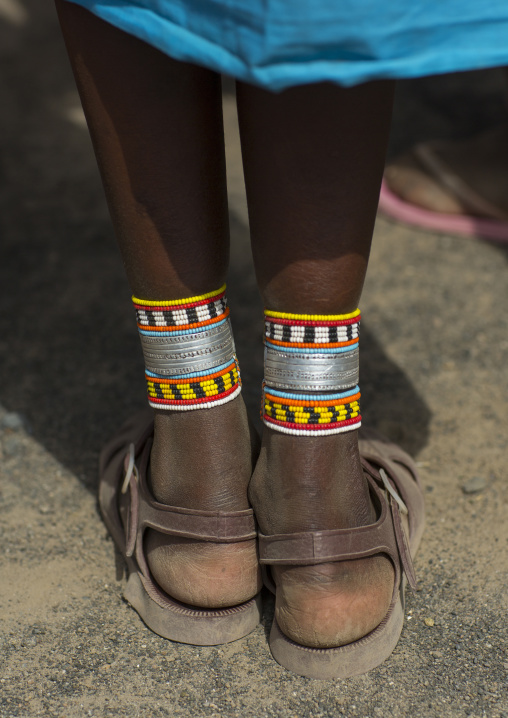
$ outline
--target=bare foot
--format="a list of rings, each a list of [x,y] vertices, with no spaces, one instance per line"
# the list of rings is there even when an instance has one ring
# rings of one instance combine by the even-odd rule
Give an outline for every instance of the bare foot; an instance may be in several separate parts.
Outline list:
[[[385,170],[385,179],[391,191],[407,202],[431,211],[449,214],[479,216],[502,220],[508,219],[508,124],[467,139],[424,143],[388,164]],[[470,196],[468,190],[472,191],[474,196]]]
[[[184,412],[156,411],[154,441],[151,457],[151,486],[155,498],[162,503],[187,508],[212,511],[235,511],[249,508],[247,490],[257,452],[257,439],[250,432],[243,398],[239,397],[233,401],[213,409]],[[216,544],[166,536],[149,530],[145,539],[148,563],[155,580],[172,597],[187,604],[208,608],[220,608],[241,604],[257,594],[261,586],[255,539],[232,544]]]
[[[323,437],[295,437],[282,434],[265,427],[261,451],[249,491],[261,532],[267,534],[355,527],[373,523],[376,518],[360,463],[356,432]],[[394,587],[394,571],[390,560],[381,555],[368,558],[313,566],[272,567],[272,575],[277,586],[275,617],[284,634],[299,644],[314,647],[335,647],[355,641],[374,629],[382,620],[388,611]]]

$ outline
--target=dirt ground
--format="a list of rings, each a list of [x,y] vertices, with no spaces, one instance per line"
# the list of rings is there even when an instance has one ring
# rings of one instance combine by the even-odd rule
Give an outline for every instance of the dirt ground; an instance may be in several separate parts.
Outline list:
[[[129,414],[145,405],[142,359],[129,297],[85,126],[51,3],[28,0],[0,0],[0,490],[0,717],[54,717],[251,716],[257,718],[376,718],[380,716],[508,718],[507,588],[508,496],[507,480],[508,334],[507,247],[427,233],[378,219],[371,264],[362,304],[362,369],[363,413],[367,424],[379,428],[416,456],[427,491],[428,527],[416,564],[421,590],[408,596],[406,625],[393,656],[369,675],[345,681],[316,682],[290,674],[271,660],[267,640],[273,606],[267,597],[264,621],[248,638],[226,646],[205,649],[174,644],[151,633],[121,597],[121,572],[96,507],[96,465],[99,448]],[[391,152],[403,149],[417,139],[465,135],[504,118],[501,76],[498,71],[401,83],[398,92]],[[249,409],[256,418],[262,372],[261,307],[253,277],[232,87],[227,83],[224,98],[233,238],[229,294]]]

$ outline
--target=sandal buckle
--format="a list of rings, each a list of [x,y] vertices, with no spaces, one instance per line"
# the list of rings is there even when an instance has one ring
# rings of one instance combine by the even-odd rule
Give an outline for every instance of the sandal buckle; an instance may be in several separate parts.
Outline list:
[[[129,446],[129,452],[126,456],[124,462],[125,473],[125,477],[121,489],[121,494],[125,494],[131,482],[132,476],[134,476],[135,480],[138,481],[138,472],[137,468],[135,464],[135,446],[132,442]]]
[[[384,469],[380,467],[379,473],[383,482],[384,486],[386,490],[392,497],[396,502],[402,514],[408,515],[408,511],[407,507],[402,499],[391,485],[389,481],[386,473]]]

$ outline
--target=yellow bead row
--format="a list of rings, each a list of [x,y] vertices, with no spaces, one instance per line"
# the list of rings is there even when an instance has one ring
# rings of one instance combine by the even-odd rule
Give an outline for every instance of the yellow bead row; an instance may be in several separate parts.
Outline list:
[[[178,384],[159,384],[159,382],[150,382],[153,384],[158,384],[162,387],[167,386],[178,389],[182,393],[189,391],[190,383]],[[200,387],[205,390],[209,387],[215,387],[215,380],[211,379],[206,381],[194,382],[199,383]],[[238,376],[238,372],[235,370],[233,370],[233,374],[235,381]],[[227,374],[221,376],[226,383],[227,380]]]
[[[162,384],[148,380],[147,383],[148,391],[148,395],[153,398],[157,398],[157,392],[154,386],[158,385],[164,398],[175,399],[193,399],[200,398],[195,391],[189,384],[179,386],[179,396],[173,391],[173,385]],[[207,397],[211,397],[228,390],[237,382],[237,375],[231,377],[231,373],[222,377],[224,384],[224,390],[220,390],[213,381],[206,382],[206,386],[200,385]]]
[[[295,314],[279,312],[268,310],[264,311],[265,316],[292,320],[319,321],[340,321],[350,319],[360,315],[360,309],[356,309],[355,311],[347,314],[337,315],[325,315]]]
[[[359,408],[359,401],[354,401],[349,404],[342,404],[334,407],[326,406],[316,406],[312,407],[314,413],[325,414],[330,414],[334,411],[342,413],[342,411],[347,411],[347,407],[353,410]],[[285,404],[273,403],[265,402],[265,409],[273,408],[277,411],[289,411],[295,414],[305,413],[309,413],[306,407],[300,406],[293,406]]]
[[[306,411],[304,407],[288,407],[274,406],[265,402],[265,412],[267,416],[271,417],[283,422],[288,422],[288,412],[294,413],[291,419],[291,423],[309,423],[311,416],[315,416],[316,413],[320,415],[318,423],[330,423],[331,420],[336,421],[341,421],[347,418],[355,418],[360,415],[360,410],[359,403],[356,401],[351,403],[349,410],[345,407],[349,405],[340,405],[335,412],[331,411],[329,407],[315,407],[313,413]]]
[[[267,408],[266,413],[270,415],[276,414],[274,415],[278,418],[283,417],[287,420],[287,412],[283,410],[279,409],[273,409]],[[339,417],[344,417],[349,413],[346,411],[335,412],[318,412],[321,417],[330,419],[332,417],[336,414]],[[302,411],[294,414],[295,417],[304,417],[307,419],[315,414],[308,412]],[[359,408],[354,407],[356,408],[350,412],[352,413],[359,412]]]
[[[329,416],[321,416],[317,422],[319,424],[327,424],[334,422],[338,423],[348,418],[353,419],[359,416],[359,411],[351,413],[349,417],[345,413],[336,417],[330,414]],[[310,424],[310,415],[302,414],[300,415],[295,415],[295,417],[291,419],[291,423],[302,424]],[[288,421],[286,413],[276,413],[274,417],[272,413],[267,412],[267,416],[268,416],[282,422],[286,422]]]
[[[185,304],[189,304],[211,298],[224,292],[226,288],[226,284],[225,284],[217,290],[204,294],[182,299],[163,301],[145,300],[132,296],[133,303],[146,306],[175,306]]]
[[[331,417],[320,417],[316,424],[322,424],[339,423],[342,421],[346,420],[346,416],[342,417],[338,416],[332,423]],[[310,423],[308,417],[302,416],[296,416],[290,423],[301,424],[306,425]],[[267,415],[271,418],[282,422],[287,423],[287,417],[274,416]],[[359,412],[354,413],[348,418],[353,419],[359,417]]]

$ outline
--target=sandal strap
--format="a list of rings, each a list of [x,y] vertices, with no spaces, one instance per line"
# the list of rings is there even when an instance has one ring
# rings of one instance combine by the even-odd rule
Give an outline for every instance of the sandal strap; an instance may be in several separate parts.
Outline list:
[[[361,438],[361,454],[362,460],[366,461],[374,472],[374,476],[378,479],[379,475],[375,468],[377,466],[385,469],[397,487],[397,490],[403,497],[404,493],[404,487],[397,478],[396,467],[393,462],[403,465],[406,470],[411,474],[416,484],[420,486],[420,480],[413,462],[404,450],[397,445],[387,441],[383,441],[383,437],[374,435],[374,431],[365,431]],[[379,449],[384,446],[386,447],[384,453]]]
[[[367,457],[369,452],[362,453],[362,464],[364,468],[377,482],[380,478],[383,483],[387,482],[391,488],[386,487],[392,495],[388,496],[390,504],[394,533],[401,565],[412,590],[416,591],[418,584],[410,549],[402,521],[401,512],[401,504],[410,522],[413,514],[413,503],[410,496],[404,492],[403,487],[397,476],[397,466],[392,462],[397,461],[404,464],[405,468],[413,475],[415,482],[419,484],[419,479],[416,473],[408,462],[405,453],[394,445],[391,458],[386,460],[378,454],[374,455],[370,461]],[[371,463],[372,459],[380,468],[378,469]],[[399,500],[393,498],[394,492]]]
[[[137,446],[138,466],[134,466],[124,488],[130,492],[126,525],[126,557],[134,555],[143,574],[148,576],[149,572],[144,554],[143,541],[144,532],[148,527],[164,534],[184,538],[217,543],[234,543],[253,539],[257,537],[256,523],[252,509],[232,512],[214,512],[189,509],[165,505],[155,501],[147,484],[146,476],[152,441],[149,437],[140,452]],[[126,455],[125,466],[127,467],[131,454]]]
[[[423,491],[415,464],[409,455],[402,449],[388,440],[381,434],[371,429],[361,429],[360,434],[360,452],[364,469],[379,482],[381,468],[385,471],[391,485],[402,499],[408,511],[409,529],[409,542],[412,543],[416,532],[421,531],[421,520],[415,524],[415,518],[424,516],[424,506]],[[404,480],[399,473],[401,467],[412,476],[412,481]]]
[[[413,565],[402,522],[399,503],[380,485],[382,478],[376,468],[362,461],[373,497],[378,507],[378,520],[373,524],[355,528],[305,532],[267,536],[259,533],[259,542],[260,564],[271,565],[315,565],[345,560],[359,559],[382,553],[389,555],[397,570],[402,567],[411,587],[416,590],[417,584]],[[393,481],[394,492],[398,491]]]

